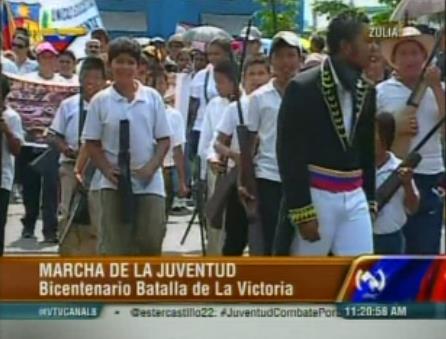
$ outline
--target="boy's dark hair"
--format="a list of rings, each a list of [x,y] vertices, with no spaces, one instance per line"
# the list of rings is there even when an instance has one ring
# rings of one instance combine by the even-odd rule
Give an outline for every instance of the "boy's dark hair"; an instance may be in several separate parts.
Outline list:
[[[80,78],[82,79],[84,74],[87,72],[95,70],[100,72],[104,79],[106,79],[106,71],[104,62],[101,58],[97,57],[89,57],[85,58],[82,64],[80,71]]]
[[[214,68],[214,72],[216,73],[220,73],[224,75],[232,82],[237,86],[238,80],[237,76],[238,72],[237,65],[232,61],[228,60],[224,60],[216,65]]]
[[[248,57],[243,66],[243,74],[246,74],[247,70],[252,66],[256,65],[260,65],[265,66],[269,74],[270,70],[270,65],[269,60],[266,56],[262,55],[256,55],[254,56]]]
[[[378,114],[376,118],[377,128],[378,133],[380,140],[385,146],[386,150],[390,150],[395,138],[396,124],[393,115],[387,112],[383,112]]]
[[[93,30],[91,34],[91,38],[95,39],[99,39],[100,41],[100,37],[104,37],[107,43],[110,41],[110,38],[106,30],[102,28],[97,28]]]
[[[346,10],[341,13],[331,20],[328,27],[327,34],[327,44],[329,49],[329,53],[333,55],[339,53],[342,41],[353,41],[358,34],[360,34],[364,24],[368,24],[369,20],[365,14],[356,12],[350,10]]]
[[[159,78],[161,77],[168,81],[168,73],[165,68],[161,67],[157,67],[153,70],[152,77],[154,80],[154,82]]]
[[[315,35],[312,35],[310,40],[312,45],[317,48],[317,51],[314,51],[320,53],[324,50],[325,46],[325,40],[323,36],[317,34],[313,34]]]
[[[188,55],[192,60],[192,50],[189,48],[182,48],[178,54],[177,56],[177,60],[176,61],[178,60],[181,55]]]
[[[14,37],[18,35],[23,35],[27,37],[29,37],[30,36],[29,31],[27,28],[23,27],[16,27]]]
[[[75,62],[76,62],[76,57],[74,53],[72,51],[68,50],[66,50],[62,51],[59,55],[59,57],[64,56],[66,56],[70,58]]]
[[[216,46],[223,50],[231,61],[235,60],[232,50],[231,42],[230,40],[225,38],[224,38],[219,37],[215,38],[210,42],[208,46]]]
[[[121,54],[127,54],[136,60],[139,65],[141,58],[141,48],[139,44],[136,40],[131,39],[127,37],[118,37],[110,42],[109,46],[108,55],[108,62],[110,63]]]
[[[169,77],[164,67],[160,66],[153,68],[153,72],[151,78],[152,78],[152,82],[151,86],[155,89],[159,78],[165,78],[163,79],[167,82],[169,81]]]

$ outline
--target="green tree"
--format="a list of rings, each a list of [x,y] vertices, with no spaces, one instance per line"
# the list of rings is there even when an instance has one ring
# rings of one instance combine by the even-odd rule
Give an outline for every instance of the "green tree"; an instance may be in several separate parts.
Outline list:
[[[385,5],[386,9],[378,13],[373,16],[372,21],[375,24],[383,24],[389,22],[391,14],[392,14],[395,9],[401,1],[402,0],[378,0],[380,4]]]
[[[341,0],[326,1],[322,0],[316,0],[313,4],[313,11],[318,15],[327,15],[328,20],[329,20],[334,17],[338,14],[344,11],[353,9],[353,7],[345,3]]]
[[[258,13],[258,17],[260,21],[260,27],[263,33],[267,37],[271,37],[279,31],[285,30],[294,31],[298,29],[296,21],[298,13],[298,7],[300,0],[254,0],[260,5],[260,9]]]

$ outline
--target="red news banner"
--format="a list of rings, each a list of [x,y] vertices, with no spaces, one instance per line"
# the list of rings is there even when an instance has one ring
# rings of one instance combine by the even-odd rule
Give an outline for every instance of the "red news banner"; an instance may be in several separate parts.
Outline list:
[[[335,302],[352,263],[352,258],[309,259],[279,258],[258,259],[252,258],[222,259],[176,259],[154,258],[81,258],[77,259],[45,258],[20,258],[9,257],[0,259],[0,301],[107,301],[117,303],[141,302],[148,301],[203,302],[210,301],[233,302]]]

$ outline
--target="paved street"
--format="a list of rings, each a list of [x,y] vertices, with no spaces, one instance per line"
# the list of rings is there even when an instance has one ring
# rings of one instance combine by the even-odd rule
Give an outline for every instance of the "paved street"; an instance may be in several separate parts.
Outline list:
[[[35,234],[38,238],[37,240],[21,239],[21,232],[22,228],[20,219],[23,215],[23,205],[19,204],[12,204],[9,206],[8,221],[6,228],[5,243],[5,252],[10,255],[33,254],[48,255],[55,254],[57,250],[57,246],[51,246],[39,243],[43,240],[42,231],[42,224],[39,219]],[[201,255],[201,245],[199,228],[198,223],[194,225],[186,240],[184,246],[180,246],[180,242],[189,222],[191,215],[179,217],[169,216],[168,231],[163,246],[163,251],[164,255],[183,255],[187,256],[192,255]]]
[[[5,250],[7,255],[37,254],[42,255],[50,255],[55,254],[57,250],[57,246],[51,246],[39,243],[43,240],[41,232],[42,225],[39,219],[35,233],[38,238],[37,240],[21,239],[21,224],[20,219],[23,214],[23,205],[19,204],[11,204],[9,208],[8,221],[6,228],[5,243]],[[167,234],[163,246],[163,255],[168,256],[192,256],[201,255],[201,243],[198,223],[194,224],[185,242],[184,246],[179,245],[189,221],[192,215],[178,217],[170,215],[169,220]],[[442,247],[442,253],[445,253],[445,235],[443,228]]]

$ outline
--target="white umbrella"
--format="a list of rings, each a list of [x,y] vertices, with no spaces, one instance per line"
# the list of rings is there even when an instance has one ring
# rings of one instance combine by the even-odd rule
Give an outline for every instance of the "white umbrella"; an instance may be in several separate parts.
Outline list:
[[[434,14],[440,12],[445,11],[445,0],[402,0],[392,14],[390,20],[404,20],[406,17],[411,18],[417,18],[421,16]]]
[[[232,37],[225,31],[219,28],[211,26],[199,26],[189,30],[183,34],[183,39],[188,42],[200,42],[207,43],[215,38],[219,37],[227,39],[232,41]]]

